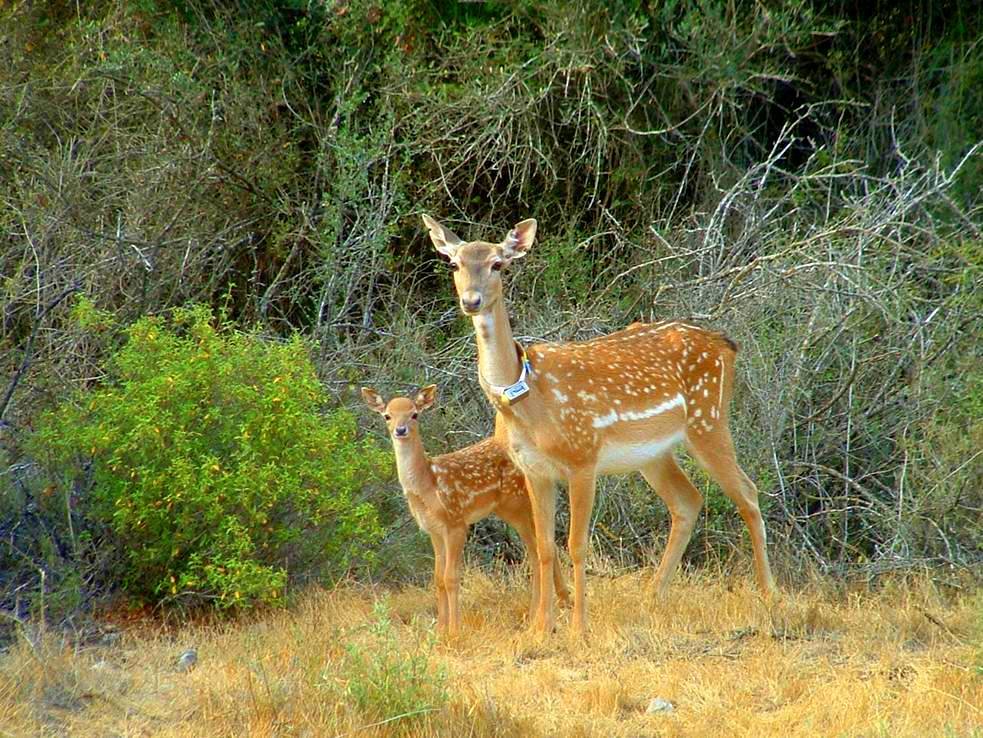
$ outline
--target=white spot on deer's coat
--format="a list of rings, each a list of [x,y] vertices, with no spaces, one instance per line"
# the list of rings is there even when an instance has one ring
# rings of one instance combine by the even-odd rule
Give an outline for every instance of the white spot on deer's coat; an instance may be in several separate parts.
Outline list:
[[[618,415],[617,411],[612,409],[610,412],[602,416],[595,417],[592,423],[593,427],[598,428],[608,427],[618,421]]]
[[[722,414],[723,397],[724,381],[724,367],[722,363],[721,364],[720,382],[719,384],[720,392],[718,400],[718,406]]]
[[[673,397],[660,404],[642,411],[627,411],[619,415],[619,420],[628,421],[642,420],[665,412],[684,403],[684,399],[682,395],[678,394]]]
[[[677,406],[684,405],[684,399],[682,395],[678,394],[673,397],[660,404],[644,410],[638,411],[627,411],[620,413],[613,409],[608,413],[602,416],[594,418],[592,425],[596,428],[603,428],[612,425],[619,420],[624,421],[632,421],[643,420],[668,411]]]

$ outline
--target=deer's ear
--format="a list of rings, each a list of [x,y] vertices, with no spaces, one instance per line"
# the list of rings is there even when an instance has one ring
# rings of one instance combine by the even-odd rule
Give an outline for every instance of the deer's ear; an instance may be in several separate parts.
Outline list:
[[[454,257],[458,249],[463,243],[461,239],[451,231],[429,216],[423,213],[422,217],[424,224],[428,228],[430,237],[437,251],[450,258]]]
[[[364,387],[361,390],[362,397],[369,408],[381,414],[385,412],[386,404],[381,396],[375,390]]]
[[[422,412],[433,405],[436,400],[436,385],[429,385],[421,389],[414,398],[414,403],[418,411]]]
[[[534,219],[526,219],[513,227],[506,236],[501,245],[504,257],[510,260],[520,258],[526,255],[531,247],[535,238],[538,222]]]

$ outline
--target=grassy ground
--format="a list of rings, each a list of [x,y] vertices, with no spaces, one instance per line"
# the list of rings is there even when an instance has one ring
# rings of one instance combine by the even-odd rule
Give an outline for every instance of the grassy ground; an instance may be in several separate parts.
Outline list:
[[[778,604],[766,606],[745,579],[706,574],[679,578],[666,602],[653,603],[649,571],[591,579],[592,636],[588,647],[568,643],[566,613],[555,636],[542,645],[523,632],[526,589],[520,579],[470,571],[464,583],[465,634],[455,643],[437,643],[432,639],[433,597],[419,587],[393,592],[354,586],[310,593],[291,609],[232,623],[165,626],[146,621],[124,627],[118,642],[88,647],[68,646],[52,634],[23,638],[0,658],[0,735],[136,736],[533,735],[563,736],[804,735],[813,736],[983,736],[983,679],[978,642],[979,596],[970,589],[939,588],[930,578],[889,583],[874,591],[821,581],[786,593]],[[192,645],[198,650],[198,666],[184,673],[174,665],[179,654]],[[645,714],[653,696],[674,704],[673,713]]]

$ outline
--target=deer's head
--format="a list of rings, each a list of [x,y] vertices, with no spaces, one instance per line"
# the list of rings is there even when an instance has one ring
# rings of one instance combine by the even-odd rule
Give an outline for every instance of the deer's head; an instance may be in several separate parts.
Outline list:
[[[454,281],[461,308],[466,315],[473,316],[489,311],[502,296],[502,270],[514,260],[525,256],[532,245],[536,234],[537,224],[536,219],[527,219],[514,226],[499,244],[480,241],[464,242],[451,231],[426,214],[422,216],[436,250],[447,258],[454,273]]]
[[[413,399],[406,397],[394,397],[386,403],[379,393],[372,389],[363,387],[361,393],[364,400],[369,407],[383,416],[390,434],[394,442],[404,441],[418,434],[418,418],[419,414],[434,404],[436,397],[436,385],[430,385],[421,389]]]

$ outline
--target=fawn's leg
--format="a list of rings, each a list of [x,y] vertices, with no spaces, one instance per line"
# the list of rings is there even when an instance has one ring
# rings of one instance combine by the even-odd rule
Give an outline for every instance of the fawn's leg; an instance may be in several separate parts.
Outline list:
[[[467,533],[467,526],[448,530],[445,542],[445,568],[444,579],[447,592],[448,630],[449,635],[454,636],[459,635],[461,622],[459,608],[460,570],[464,545]]]
[[[555,590],[559,601],[565,605],[571,605],[571,597],[569,589],[562,570],[562,564],[554,546],[553,573],[553,578]]]
[[[439,633],[447,630],[447,613],[448,609],[447,594],[444,575],[445,569],[445,546],[440,535],[431,532],[430,536],[434,554],[434,582],[437,600],[437,627]]]
[[[515,529],[523,544],[526,554],[526,559],[529,564],[531,572],[530,593],[530,601],[528,621],[532,623],[537,611],[541,593],[539,565],[537,559],[536,540],[531,508],[528,504],[523,510],[499,510],[498,515]]]

